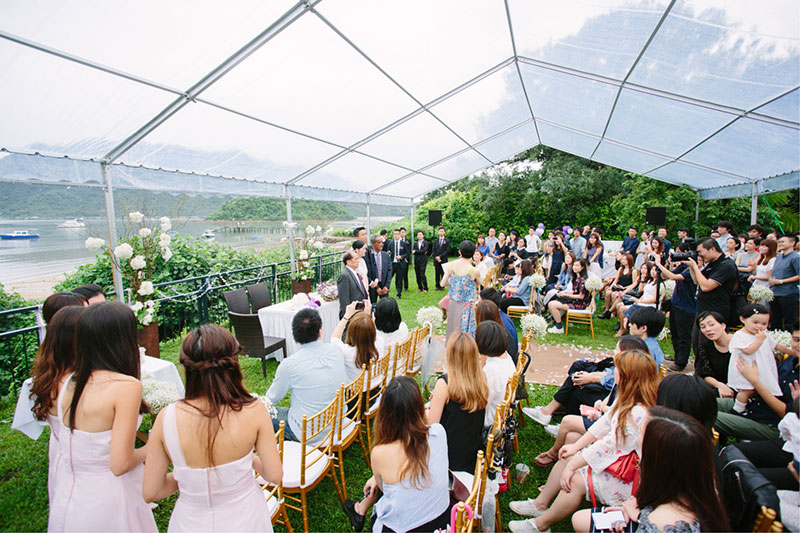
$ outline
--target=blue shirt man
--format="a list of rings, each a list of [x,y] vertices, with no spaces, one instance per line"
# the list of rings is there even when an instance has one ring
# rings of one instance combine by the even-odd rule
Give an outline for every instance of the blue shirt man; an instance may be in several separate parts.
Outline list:
[[[635,257],[640,241],[636,236],[637,232],[636,228],[632,227],[628,231],[628,235],[623,241],[622,245],[622,249],[624,252],[633,254]]]

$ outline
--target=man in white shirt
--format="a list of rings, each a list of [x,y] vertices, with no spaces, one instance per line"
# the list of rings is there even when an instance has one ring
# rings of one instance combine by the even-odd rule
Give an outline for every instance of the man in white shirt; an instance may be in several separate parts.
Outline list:
[[[488,248],[489,254],[493,252],[495,245],[500,241],[496,236],[496,230],[494,227],[490,227],[488,231],[488,237],[485,238],[485,244]]]
[[[277,415],[272,421],[274,429],[278,431],[280,421],[286,422],[285,439],[298,441],[302,433],[302,415],[312,416],[326,407],[334,397],[341,384],[347,382],[343,356],[340,349],[330,344],[322,342],[322,319],[315,309],[305,308],[297,312],[292,321],[292,335],[300,347],[292,356],[284,359],[278,367],[273,381],[266,394],[270,401],[276,405],[283,399],[287,392],[291,391],[291,407],[276,407]]]
[[[525,240],[526,244],[526,250],[528,253],[530,258],[535,261],[538,257],[541,244],[541,238],[535,233],[536,229],[532,226],[529,226],[529,231],[528,235]]]

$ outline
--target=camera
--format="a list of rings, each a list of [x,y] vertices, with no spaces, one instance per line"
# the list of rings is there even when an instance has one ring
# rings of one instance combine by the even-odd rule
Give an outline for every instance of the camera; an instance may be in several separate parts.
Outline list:
[[[359,302],[357,302],[355,308],[357,310],[364,310],[365,308],[365,302],[361,301]]]
[[[672,259],[673,261],[677,262],[681,261],[685,261],[689,259],[698,260],[698,253],[694,250],[683,253],[677,253],[673,254]]]

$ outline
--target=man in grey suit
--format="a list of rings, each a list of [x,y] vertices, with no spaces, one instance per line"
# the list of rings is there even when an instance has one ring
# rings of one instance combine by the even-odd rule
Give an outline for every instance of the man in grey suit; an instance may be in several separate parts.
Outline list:
[[[343,257],[343,262],[345,266],[337,280],[338,297],[340,305],[339,319],[344,316],[346,307],[352,302],[364,300],[369,298],[366,285],[357,271],[359,263],[359,256],[351,251],[347,251]]]

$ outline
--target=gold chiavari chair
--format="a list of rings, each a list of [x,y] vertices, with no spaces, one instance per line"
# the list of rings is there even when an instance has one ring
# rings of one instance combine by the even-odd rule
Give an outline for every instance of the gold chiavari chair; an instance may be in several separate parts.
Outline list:
[[[334,436],[331,450],[334,455],[334,465],[339,468],[342,485],[342,491],[346,499],[347,493],[343,459],[343,452],[358,438],[365,459],[368,455],[360,428],[362,413],[362,404],[366,365],[362,365],[360,376],[348,385],[342,384],[340,389],[339,402]]]
[[[293,533],[293,531],[286,508],[283,492],[283,484],[282,481],[274,485],[267,483],[261,484],[267,504],[271,519],[273,525],[278,524],[286,528],[289,533]],[[285,422],[281,420],[279,430],[275,434],[277,443],[279,456],[283,465],[284,440],[285,430]],[[259,480],[264,481],[260,476],[257,476]]]

